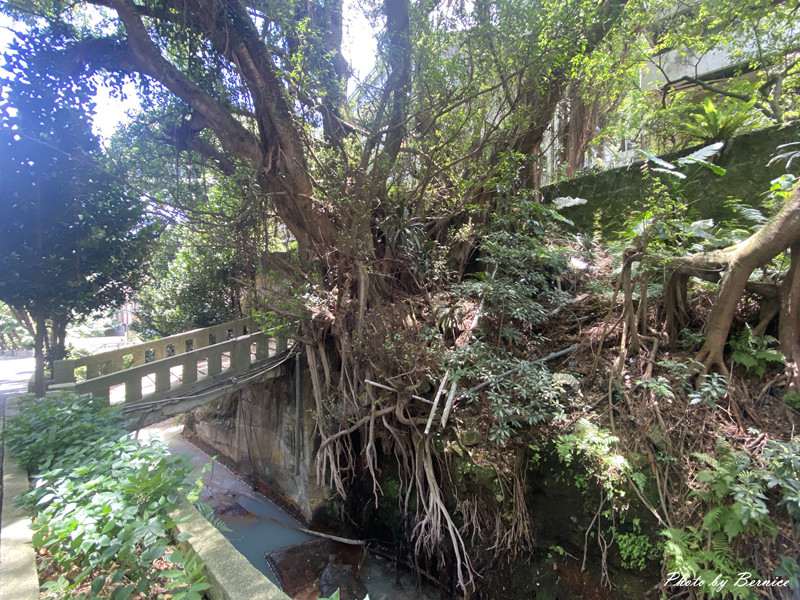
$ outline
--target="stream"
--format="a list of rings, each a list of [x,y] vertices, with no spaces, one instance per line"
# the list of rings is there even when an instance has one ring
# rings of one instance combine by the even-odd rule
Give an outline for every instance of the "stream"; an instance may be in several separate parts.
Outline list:
[[[213,508],[216,515],[226,526],[221,532],[248,561],[295,600],[317,600],[319,593],[317,584],[318,572],[324,565],[313,554],[322,555],[323,562],[335,554],[344,562],[359,548],[330,542],[300,530],[305,525],[268,498],[260,494],[235,473],[182,436],[182,426],[175,418],[140,430],[139,438],[143,440],[159,439],[167,446],[172,454],[184,457],[192,464],[197,475],[206,469],[201,500]],[[426,584],[418,588],[417,579],[408,569],[396,572],[392,562],[368,551],[365,557],[349,561],[360,564],[358,580],[368,592],[370,600],[435,600],[439,598],[439,592]],[[276,569],[275,564],[280,564],[280,572],[290,573],[291,581],[283,581]],[[343,590],[342,600],[354,597]]]

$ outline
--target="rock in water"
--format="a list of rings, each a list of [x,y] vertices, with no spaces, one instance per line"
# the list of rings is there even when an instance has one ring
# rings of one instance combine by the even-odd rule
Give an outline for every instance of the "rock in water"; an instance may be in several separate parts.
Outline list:
[[[328,597],[334,593],[338,588],[341,600],[363,600],[367,595],[367,591],[363,584],[354,576],[351,566],[339,564],[329,563],[321,573],[319,581],[319,586],[320,596],[324,597]]]

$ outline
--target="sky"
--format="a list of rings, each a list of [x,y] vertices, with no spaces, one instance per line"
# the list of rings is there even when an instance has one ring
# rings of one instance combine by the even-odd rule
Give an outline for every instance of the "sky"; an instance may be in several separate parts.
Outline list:
[[[364,79],[373,67],[377,50],[376,42],[371,25],[361,9],[357,5],[357,0],[344,0],[344,26],[342,51],[352,69],[356,79]],[[130,83],[126,88],[126,99],[111,97],[109,88],[101,84],[95,97],[96,109],[93,121],[94,132],[104,141],[108,140],[118,126],[130,120],[132,114],[141,109],[134,86]],[[6,49],[13,39],[15,31],[19,31],[20,25],[7,16],[0,14],[0,55]],[[2,63],[0,58],[0,68]]]

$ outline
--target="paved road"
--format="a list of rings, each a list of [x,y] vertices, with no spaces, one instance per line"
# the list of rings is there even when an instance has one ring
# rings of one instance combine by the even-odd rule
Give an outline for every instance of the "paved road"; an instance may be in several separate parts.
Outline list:
[[[26,391],[28,382],[33,373],[35,364],[34,358],[26,358],[0,357],[0,416],[4,413],[6,398]]]

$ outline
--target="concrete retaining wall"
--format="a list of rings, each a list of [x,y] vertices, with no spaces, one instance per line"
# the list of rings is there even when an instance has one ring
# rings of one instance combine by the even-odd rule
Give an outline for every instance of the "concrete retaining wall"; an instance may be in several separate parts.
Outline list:
[[[726,175],[719,177],[703,167],[681,168],[689,176],[680,182],[679,193],[689,204],[695,219],[711,218],[718,222],[734,215],[725,205],[727,198],[736,198],[751,206],[760,207],[772,180],[785,172],[785,162],[776,162],[768,166],[769,159],[776,154],[779,145],[800,140],[800,122],[783,127],[774,127],[737,136],[732,139],[716,162],[727,170]],[[547,186],[541,190],[546,200],[551,200],[560,196],[572,196],[588,200],[587,204],[564,209],[563,214],[575,223],[577,230],[591,231],[596,219],[604,235],[613,235],[620,231],[624,222],[634,211],[643,209],[643,200],[647,192],[641,173],[641,161],[631,165],[586,175]],[[663,156],[667,160],[673,160],[690,152],[690,150]],[[800,166],[796,160],[791,170],[796,174]]]
[[[186,504],[178,511],[178,531],[186,536],[186,541],[181,545],[196,554],[205,567],[206,575],[211,588],[205,593],[213,600],[291,600],[277,586],[270,581],[233,547],[231,543],[192,506]]]
[[[298,363],[286,363],[283,373],[279,377],[251,385],[219,401],[211,403],[187,415],[184,432],[189,439],[217,454],[236,471],[251,478],[257,489],[276,500],[284,500],[304,518],[310,520],[316,510],[327,502],[328,494],[324,488],[316,484],[314,465],[315,439],[313,401],[310,379],[304,364],[300,363],[299,383],[297,379]]]

